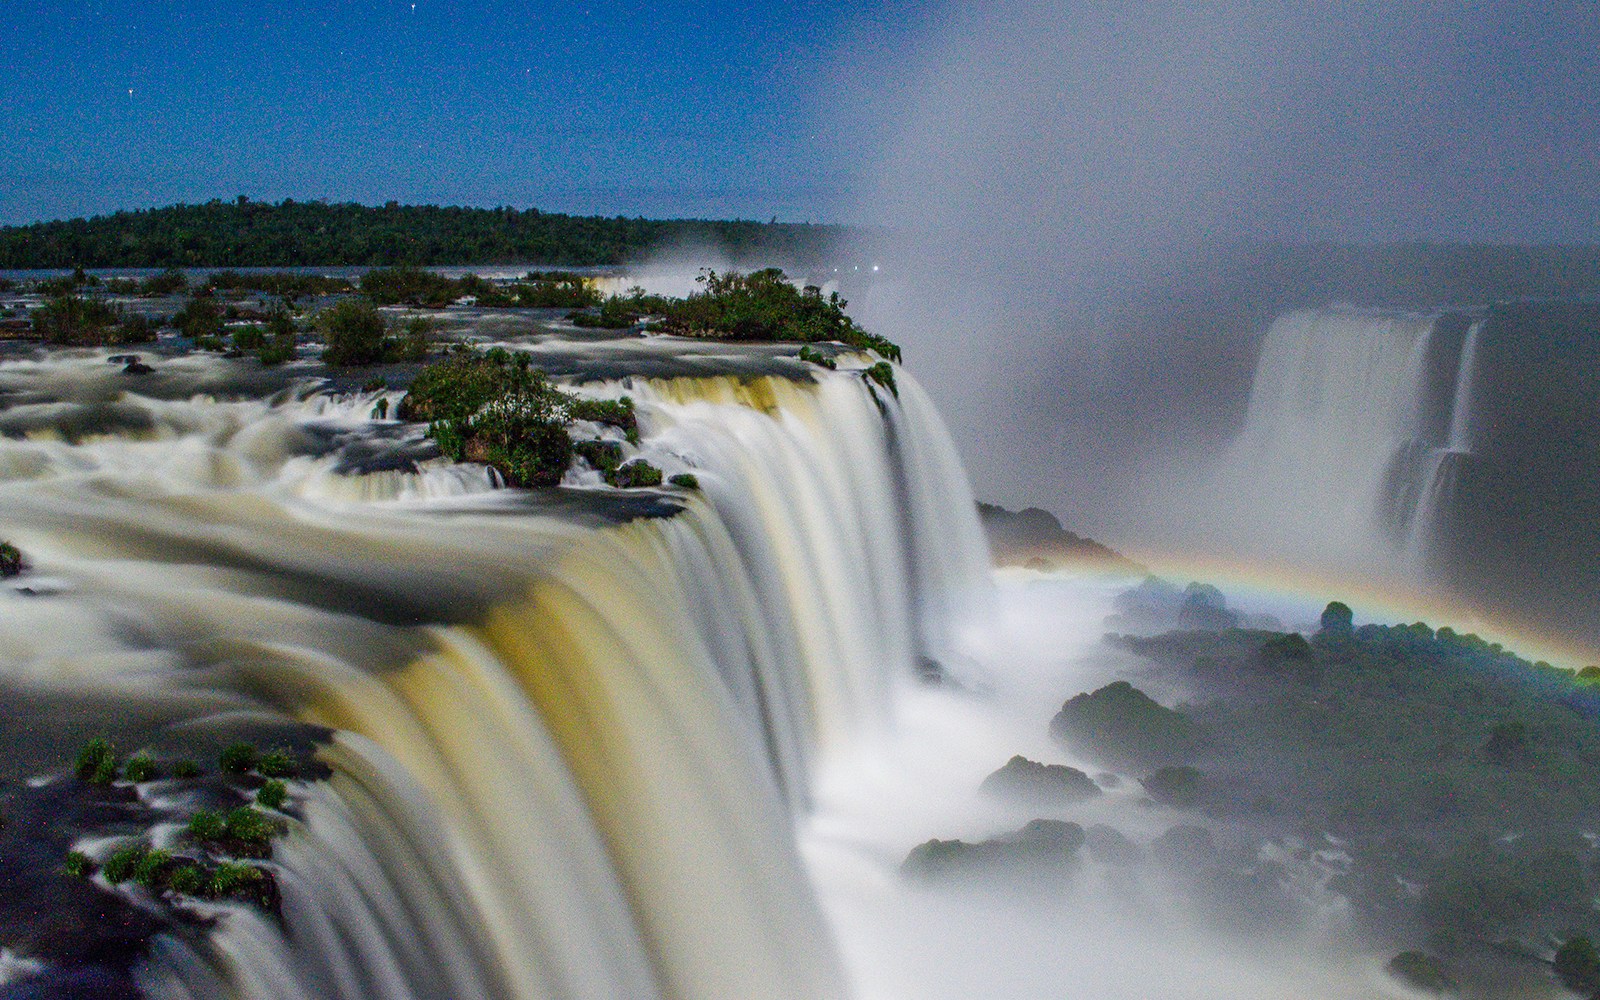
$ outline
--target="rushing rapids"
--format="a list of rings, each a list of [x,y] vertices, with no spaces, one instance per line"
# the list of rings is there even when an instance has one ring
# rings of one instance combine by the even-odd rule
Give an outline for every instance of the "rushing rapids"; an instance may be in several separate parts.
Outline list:
[[[895,395],[854,373],[800,365],[779,352],[617,344],[534,348],[586,394],[635,398],[644,453],[670,473],[693,469],[699,491],[621,491],[573,486],[535,493],[501,490],[487,469],[441,461],[417,427],[377,418],[378,393],[333,392],[313,382],[263,375],[243,385],[227,362],[190,357],[160,361],[150,376],[125,376],[95,353],[0,364],[0,533],[26,551],[34,568],[0,595],[0,659],[11,717],[4,740],[8,781],[57,770],[85,735],[104,731],[120,746],[197,747],[241,731],[313,743],[328,780],[295,782],[295,817],[269,863],[281,896],[281,921],[241,903],[190,902],[191,920],[156,928],[139,947],[96,973],[152,996],[339,997],[829,997],[847,993],[834,948],[796,853],[793,829],[819,767],[892,723],[892,690],[931,673],[974,681],[961,651],[965,614],[986,599],[986,555],[962,469],[925,395],[903,372]],[[16,988],[54,989],[103,958],[22,936],[0,972]],[[167,782],[139,784],[138,799],[158,812],[183,804]],[[107,842],[83,833],[74,845],[103,853]]]

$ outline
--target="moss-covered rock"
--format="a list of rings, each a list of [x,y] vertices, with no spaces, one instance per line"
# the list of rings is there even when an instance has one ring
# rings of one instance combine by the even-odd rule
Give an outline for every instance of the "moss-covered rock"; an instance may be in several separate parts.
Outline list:
[[[1438,960],[1420,951],[1405,951],[1394,956],[1385,966],[1387,973],[1412,989],[1427,993],[1442,994],[1456,990],[1456,984]]]
[[[1162,804],[1178,807],[1188,807],[1197,804],[1202,794],[1203,775],[1199,770],[1186,766],[1166,766],[1143,779],[1141,783],[1151,798]]]
[[[663,475],[660,469],[641,459],[635,459],[606,476],[608,483],[619,488],[639,488],[659,486],[663,480]]]
[[[1125,681],[1119,681],[1093,692],[1078,695],[1068,701],[1050,723],[1050,733],[1075,755],[1112,768],[1148,772],[1164,766],[1185,763],[1195,755],[1201,739],[1197,728],[1184,714],[1164,707]]]

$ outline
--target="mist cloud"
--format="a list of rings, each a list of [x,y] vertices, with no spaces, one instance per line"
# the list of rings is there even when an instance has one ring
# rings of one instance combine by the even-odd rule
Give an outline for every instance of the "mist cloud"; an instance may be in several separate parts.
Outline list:
[[[906,345],[909,367],[928,384],[954,428],[982,497],[1051,507],[1080,527],[1117,532],[1116,485],[1143,456],[1225,437],[1240,415],[1260,324],[1214,320],[1241,246],[1255,239],[1373,241],[1406,238],[1507,240],[1575,239],[1600,225],[1600,210],[1582,194],[1600,187],[1600,158],[1585,118],[1600,98],[1592,20],[1548,7],[1530,15],[1511,5],[1378,9],[1358,4],[1233,5],[1225,9],[1011,2],[934,18],[916,53],[891,75],[861,62],[864,116],[838,131],[875,152],[856,215],[893,231],[889,245],[872,247],[889,276],[854,304],[869,325]]]

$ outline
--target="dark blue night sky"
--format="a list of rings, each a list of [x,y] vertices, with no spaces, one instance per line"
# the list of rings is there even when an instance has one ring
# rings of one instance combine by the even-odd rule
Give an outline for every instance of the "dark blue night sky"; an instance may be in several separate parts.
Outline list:
[[[927,3],[470,3],[436,0],[323,3],[78,3],[12,5],[0,57],[0,224],[232,196],[536,207],[584,213],[876,222],[925,228],[951,216],[982,231],[1086,219],[1082,235],[1102,245],[1132,227],[1242,228],[1286,238],[1417,238],[1589,242],[1600,238],[1600,8],[1586,2],[1409,5],[1252,3],[1225,7],[1007,0],[982,5]]]
[[[8,149],[0,158],[0,222],[232,196],[523,205],[611,214],[803,217],[829,213],[838,203],[838,169],[819,160],[811,129],[842,41],[914,21],[914,12],[875,3],[870,17],[846,5],[823,3],[536,3],[366,0],[340,3],[36,3],[6,28],[0,124]]]

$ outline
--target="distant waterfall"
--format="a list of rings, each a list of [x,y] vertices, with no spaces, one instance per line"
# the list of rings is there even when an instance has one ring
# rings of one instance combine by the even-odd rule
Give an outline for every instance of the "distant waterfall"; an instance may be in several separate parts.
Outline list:
[[[1452,314],[1422,315],[1345,309],[1301,310],[1279,316],[1267,331],[1242,430],[1211,471],[1205,503],[1239,548],[1287,553],[1326,566],[1403,566],[1424,559],[1433,523],[1449,500],[1459,464],[1471,451],[1474,374],[1483,321]]]
[[[53,589],[27,597],[5,591],[0,643],[13,682],[89,689],[111,706],[136,696],[208,724],[249,717],[327,727],[336,735],[322,756],[334,779],[301,790],[303,815],[274,855],[286,921],[283,929],[240,905],[214,905],[219,921],[204,948],[162,938],[140,980],[154,996],[212,996],[224,981],[241,997],[828,998],[846,994],[835,953],[795,850],[791,824],[818,761],[892,721],[890,693],[930,657],[959,675],[963,617],[987,599],[987,557],[964,473],[920,386],[898,369],[899,397],[849,371],[591,382],[584,391],[636,399],[644,453],[669,470],[693,469],[701,489],[686,495],[571,490],[547,494],[498,491],[481,469],[403,458],[426,453],[413,429],[372,419],[374,393],[332,398],[292,385],[271,398],[143,397],[124,391],[98,358],[0,368],[0,389],[14,394],[3,418],[43,429],[0,438],[0,528],[27,551]],[[95,421],[92,432],[67,435],[44,429],[76,417]]]

